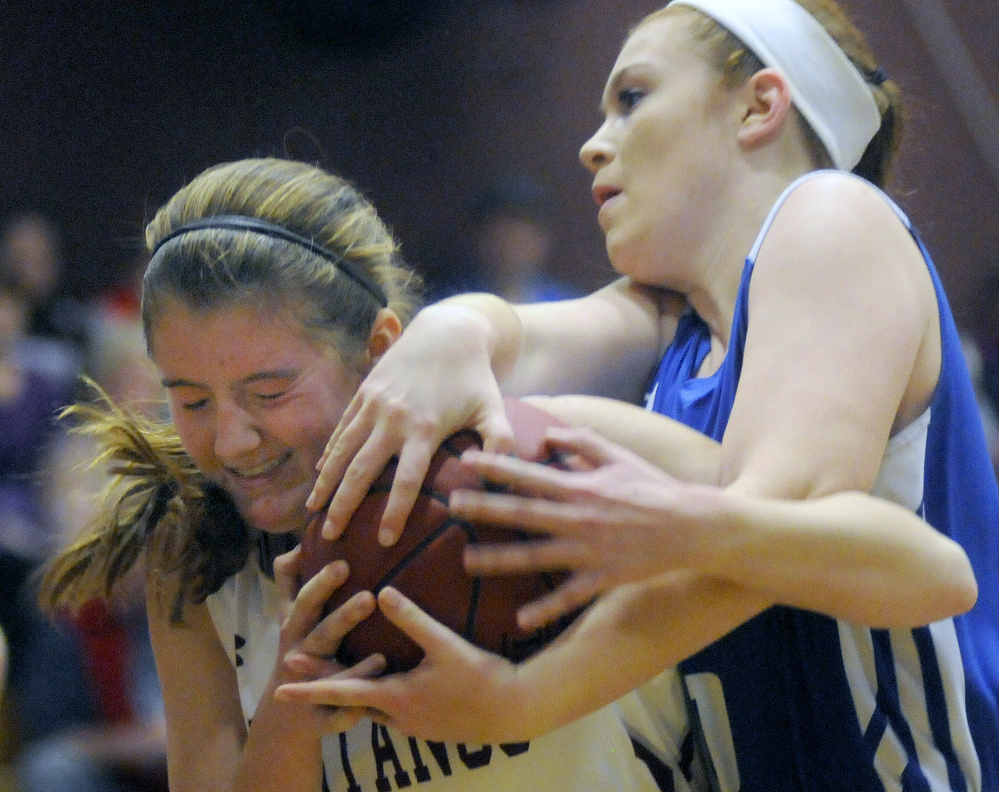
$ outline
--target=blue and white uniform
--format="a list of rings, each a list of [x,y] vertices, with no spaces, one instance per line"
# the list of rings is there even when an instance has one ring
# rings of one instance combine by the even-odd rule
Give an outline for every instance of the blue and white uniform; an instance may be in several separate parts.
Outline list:
[[[867,629],[792,607],[772,607],[681,664],[680,672],[700,730],[721,789],[784,792],[795,790],[840,790],[854,792],[901,790],[999,791],[999,494],[954,321],[934,266],[903,212],[891,204],[922,250],[937,294],[942,338],[942,367],[935,395],[927,412],[889,441],[873,493],[909,507],[966,549],[981,588],[978,603],[969,613],[916,629]],[[721,441],[739,383],[749,316],[748,292],[758,251],[778,209],[800,181],[792,185],[777,202],[745,263],[727,356],[717,373],[700,379],[696,374],[710,347],[710,329],[694,312],[686,314],[661,362],[645,405]]]

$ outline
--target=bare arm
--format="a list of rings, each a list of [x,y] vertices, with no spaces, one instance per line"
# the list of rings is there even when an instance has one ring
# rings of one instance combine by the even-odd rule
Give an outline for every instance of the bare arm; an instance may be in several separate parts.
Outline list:
[[[234,789],[235,769],[246,737],[234,672],[214,632],[205,606],[190,608],[187,626],[173,626],[163,612],[158,583],[151,580],[147,593],[150,632],[164,701],[167,724],[167,754],[170,785],[172,791],[202,790],[206,792],[228,792]],[[198,669],[198,685],[191,685],[193,669]]]
[[[275,561],[276,578],[285,596],[287,615],[283,622],[277,663],[268,688],[253,713],[251,729],[245,728],[235,671],[219,641],[206,605],[190,606],[185,613],[185,625],[172,624],[162,607],[161,580],[151,575],[147,591],[150,632],[163,693],[167,726],[167,758],[171,792],[224,792],[280,790],[284,792],[320,792],[322,780],[321,737],[338,732],[355,725],[362,713],[278,701],[271,693],[279,684],[308,678],[283,663],[283,656],[294,648],[308,658],[309,671],[333,679],[343,675],[379,673],[385,661],[374,656],[348,670],[317,657],[334,652],[341,636],[374,609],[370,593],[358,595],[324,620],[319,619],[324,602],[346,577],[345,565],[330,565],[305,585],[292,602],[294,583],[293,553]]]
[[[492,295],[467,295],[427,307],[375,365],[345,413],[327,448],[310,505],[320,509],[336,487],[328,512],[327,537],[340,533],[373,479],[393,455],[400,455],[395,481],[383,519],[386,544],[396,541],[435,451],[446,437],[463,427],[478,430],[487,449],[507,450],[511,432],[502,405],[501,391],[507,394],[581,392],[636,400],[673,329],[681,303],[676,296],[641,289],[621,280],[582,299],[515,307]]]
[[[759,258],[750,297],[750,325],[739,392],[721,448],[717,486],[672,481],[622,449],[582,460],[575,475],[592,479],[563,499],[557,471],[536,467],[530,479],[516,460],[473,454],[479,472],[506,470],[496,480],[532,489],[527,503],[488,495],[497,512],[479,512],[481,495],[460,496],[451,505],[460,514],[533,527],[571,538],[563,548],[564,565],[605,575],[609,565],[647,582],[627,585],[611,576],[589,590],[620,584],[599,599],[558,643],[517,667],[473,649],[405,603],[383,593],[382,609],[422,643],[431,661],[412,672],[376,682],[344,682],[321,689],[302,685],[289,693],[383,709],[393,724],[446,731],[452,737],[535,733],[612,700],[616,695],[707,644],[773,603],[788,603],[871,626],[917,625],[966,610],[975,601],[976,585],[962,550],[904,509],[868,496],[890,435],[922,413],[931,398],[940,366],[937,306],[922,258],[888,207],[858,181],[825,176],[808,183],[783,209]],[[481,721],[467,723],[456,709],[435,708],[425,691],[466,690]],[[585,455],[586,447],[562,432],[560,441]],[[535,566],[562,565],[543,556]],[[553,526],[573,524],[576,535]]]
[[[528,549],[529,566],[572,566],[584,570],[584,584],[596,574],[597,585],[566,601],[564,591],[525,612],[527,627],[580,604],[597,591],[605,591],[555,643],[519,666],[477,649],[423,614],[415,605],[387,589],[378,600],[382,611],[426,649],[426,658],[414,671],[377,680],[320,681],[283,687],[279,695],[294,700],[372,707],[399,729],[430,739],[491,742],[530,739],[602,706],[711,643],[776,602],[818,610],[842,608],[838,616],[874,626],[917,625],[968,609],[975,598],[975,582],[963,550],[905,509],[862,493],[850,492],[797,502],[731,493],[719,488],[676,481],[632,454],[592,434],[569,430],[560,444],[566,452],[587,455],[579,473],[565,473],[500,456],[475,454],[473,464],[490,478],[545,499],[486,496],[487,511],[479,515],[472,501],[456,510],[469,517],[543,528],[569,538],[548,564],[544,544]],[[637,436],[651,458],[679,437],[689,451],[709,460],[719,445],[664,418],[624,405],[614,423],[621,436]],[[572,397],[543,403],[566,419],[580,418],[599,401]],[[816,567],[823,571],[824,585],[815,584]],[[712,525],[710,542],[705,540],[703,524]],[[677,459],[666,453],[665,465]]]
[[[527,400],[555,416],[570,426],[587,428],[618,445],[623,446],[671,476],[685,482],[712,485],[718,485],[721,466],[721,444],[701,433],[672,419],[651,412],[639,406],[604,397],[569,395],[553,397],[531,397]]]
[[[867,625],[894,626],[921,624],[967,610],[975,600],[976,586],[964,552],[908,511],[864,495],[874,483],[889,435],[925,410],[934,389],[940,365],[937,307],[925,265],[910,236],[881,198],[855,180],[823,176],[793,193],[761,251],[750,294],[750,323],[738,393],[720,451],[716,483],[723,487],[718,505],[690,520],[686,513],[705,501],[702,491],[673,481],[641,487],[642,477],[612,452],[594,451],[605,469],[561,492],[539,486],[554,471],[540,471],[536,488],[525,493],[567,502],[558,506],[538,500],[538,512],[528,518],[532,506],[496,497],[497,510],[477,510],[486,497],[469,493],[458,497],[452,507],[466,518],[523,521],[541,531],[547,518],[566,543],[535,554],[535,561],[592,573],[588,588],[579,579],[577,597],[593,594],[599,577],[607,584],[683,567],[755,588],[770,599]],[[668,471],[675,430],[654,416],[616,414],[633,429],[612,428],[614,438],[638,450],[661,447],[661,458],[642,454]],[[617,523],[603,522],[595,504],[618,515]],[[711,473],[697,478],[679,472],[678,478],[712,484]],[[573,527],[568,504],[578,507]],[[509,548],[500,552],[514,558],[521,551]],[[614,464],[626,465],[625,472],[614,473]]]
[[[727,632],[733,619],[745,620],[763,607],[763,603],[739,588],[720,581],[700,581],[684,574],[641,585],[620,588],[599,600],[547,649],[517,665],[475,647],[435,621],[392,588],[382,589],[378,607],[393,621],[425,648],[426,656],[414,670],[373,680],[324,680],[281,686],[276,695],[284,700],[370,707],[382,713],[374,718],[419,738],[489,744],[528,740],[566,724],[611,702]]]
[[[465,552],[471,572],[496,573],[542,568],[571,568],[574,576],[551,596],[525,607],[521,614],[524,627],[535,627],[573,609],[615,586],[678,572],[735,585],[767,605],[777,603],[820,612],[855,623],[884,628],[918,626],[963,612],[974,604],[978,588],[964,550],[907,509],[864,493],[842,492],[802,502],[747,494],[727,489],[683,482],[667,475],[630,452],[586,431],[550,431],[555,447],[578,458],[576,472],[565,472],[501,456],[468,452],[466,461],[479,475],[505,486],[507,493],[456,492],[451,499],[452,512],[464,519],[521,526],[557,537],[530,543],[471,548]],[[645,437],[654,438],[658,416],[648,415]]]

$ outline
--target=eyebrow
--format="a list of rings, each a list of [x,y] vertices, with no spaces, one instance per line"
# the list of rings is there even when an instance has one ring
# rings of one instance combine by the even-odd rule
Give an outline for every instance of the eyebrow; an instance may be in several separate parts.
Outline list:
[[[598,108],[601,112],[605,112],[612,101],[612,97],[616,95],[620,85],[627,70],[627,68],[613,74],[604,91]]]
[[[258,372],[250,375],[240,381],[241,384],[250,384],[261,381],[293,377],[298,371],[290,368]],[[206,387],[204,384],[193,381],[180,378],[165,378],[161,380],[161,384],[166,388],[190,387],[197,388]]]
[[[636,71],[641,71],[646,64],[645,61],[638,61],[625,66],[612,74],[602,95],[598,110],[605,112],[610,104],[614,102],[614,98],[619,91],[622,83],[630,74]]]

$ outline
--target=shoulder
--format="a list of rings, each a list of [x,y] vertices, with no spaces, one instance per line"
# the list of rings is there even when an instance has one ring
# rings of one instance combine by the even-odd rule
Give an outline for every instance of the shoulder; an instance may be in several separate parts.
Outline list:
[[[834,357],[862,359],[881,372],[880,386],[887,392],[887,381],[894,376],[898,400],[893,409],[893,427],[904,426],[924,410],[936,386],[940,359],[939,305],[929,266],[903,214],[878,188],[850,174],[822,172],[797,183],[783,198],[759,247],[749,292],[750,322],[772,343],[784,348],[793,341],[800,359],[811,358],[811,375],[826,377]],[[856,378],[857,390],[872,387]]]
[[[819,171],[807,175],[790,185],[778,202],[773,215],[773,226],[791,226],[801,229],[798,234],[803,237],[806,231],[830,234],[852,230],[859,231],[890,230],[908,239],[911,233],[907,218],[883,191],[864,179],[839,171]]]
[[[782,277],[815,278],[832,287],[883,281],[904,286],[904,282],[912,283],[920,293],[929,285],[926,262],[904,215],[884,193],[872,184],[850,174],[834,171],[822,171],[801,179],[788,189],[776,206],[765,234],[758,243],[757,270],[778,272]],[[761,276],[754,275],[754,284]]]

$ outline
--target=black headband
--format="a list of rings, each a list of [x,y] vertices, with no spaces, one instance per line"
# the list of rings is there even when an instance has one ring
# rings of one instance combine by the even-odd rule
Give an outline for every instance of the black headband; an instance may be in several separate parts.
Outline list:
[[[179,236],[192,231],[212,229],[253,232],[279,239],[298,245],[331,262],[372,295],[382,307],[386,307],[388,303],[385,293],[374,281],[355,264],[321,244],[309,238],[295,233],[284,227],[262,219],[239,215],[219,215],[200,218],[187,223],[172,231],[157,242],[152,253],[154,256],[165,243]]]

